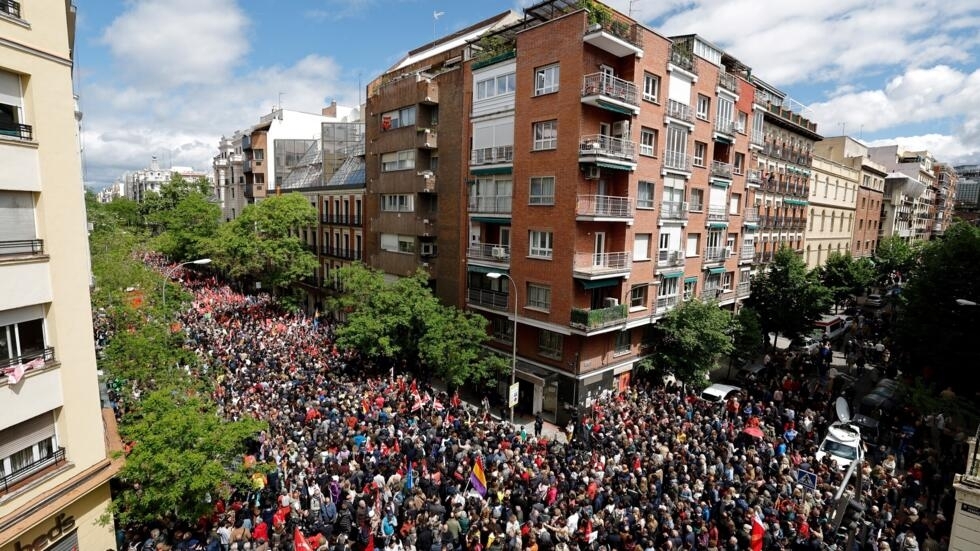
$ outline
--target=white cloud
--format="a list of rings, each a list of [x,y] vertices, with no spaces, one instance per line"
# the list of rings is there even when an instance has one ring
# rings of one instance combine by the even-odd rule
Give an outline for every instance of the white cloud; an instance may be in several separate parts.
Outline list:
[[[113,21],[102,34],[101,41],[108,46],[117,63],[132,81],[149,81],[155,86],[166,88],[186,84],[216,83],[229,73],[248,48],[247,30],[248,22],[242,10],[231,0],[140,0],[129,5],[128,10]]]

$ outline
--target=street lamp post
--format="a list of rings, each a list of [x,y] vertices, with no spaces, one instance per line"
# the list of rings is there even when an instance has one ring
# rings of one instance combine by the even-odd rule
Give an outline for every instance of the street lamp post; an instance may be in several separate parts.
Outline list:
[[[162,283],[162,304],[165,309],[166,306],[166,284],[177,270],[182,267],[190,264],[199,265],[204,265],[212,263],[210,258],[199,259],[190,261],[179,264],[170,269],[165,275],[165,277]]]
[[[514,313],[512,335],[512,351],[510,381],[511,388],[515,384],[517,355],[517,336],[518,314],[518,291],[516,281],[508,274],[496,272],[491,272],[485,275],[490,278],[495,280],[502,277],[507,279],[513,285],[514,291],[513,297],[514,303]],[[513,424],[514,420],[514,406],[509,405],[510,415],[510,423]],[[511,400],[508,393],[508,405]]]

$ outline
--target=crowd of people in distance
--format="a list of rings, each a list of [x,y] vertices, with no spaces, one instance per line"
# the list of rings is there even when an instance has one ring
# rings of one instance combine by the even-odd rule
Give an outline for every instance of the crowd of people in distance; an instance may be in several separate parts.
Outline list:
[[[706,402],[679,386],[640,382],[623,392],[605,391],[577,413],[568,433],[545,434],[503,421],[405,373],[374,369],[354,350],[339,350],[333,343],[333,321],[283,312],[268,295],[244,295],[213,279],[177,269],[174,274],[195,294],[192,304],[179,316],[187,347],[200,358],[200,375],[214,380],[213,399],[226,419],[254,418],[268,421],[268,431],[256,435],[244,461],[252,470],[250,487],[235,488],[229,499],[216,500],[213,515],[189,526],[163,517],[158,524],[120,530],[120,545],[146,549],[393,551],[507,551],[816,550],[835,541],[835,495],[845,472],[829,459],[818,461],[814,455],[828,425],[836,420],[829,388],[808,383],[807,373],[780,367],[758,380],[746,382],[744,395],[721,403]],[[895,418],[901,436],[868,446],[859,488],[852,477],[843,495],[863,498],[869,547],[878,551],[942,550],[948,542],[953,509],[952,476],[965,465],[966,440],[953,429],[907,409]],[[802,485],[799,474],[815,473],[815,488]],[[136,400],[125,387],[116,401]],[[762,437],[748,435],[747,427],[759,427]]]

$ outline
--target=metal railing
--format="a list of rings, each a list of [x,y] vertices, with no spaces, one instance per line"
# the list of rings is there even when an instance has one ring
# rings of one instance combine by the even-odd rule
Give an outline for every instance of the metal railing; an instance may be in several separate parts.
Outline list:
[[[582,136],[579,143],[580,156],[595,156],[615,158],[635,162],[636,156],[636,143],[631,141],[600,134]]]
[[[12,486],[34,474],[51,466],[58,465],[66,460],[66,451],[64,447],[59,447],[47,456],[22,467],[6,475],[0,477],[0,492],[5,493],[9,491]]]
[[[570,319],[570,326],[578,329],[587,330],[599,329],[621,323],[626,320],[628,313],[627,305],[623,304],[619,305],[595,309],[590,309],[572,308]]]
[[[755,254],[754,249],[754,244],[750,243],[743,243],[742,247],[740,251],[739,258],[742,261],[749,261],[753,259]]]
[[[362,219],[361,215],[325,215],[321,217],[321,222],[325,224],[340,225],[347,225],[358,226],[362,225]]]
[[[576,253],[574,259],[574,271],[582,273],[594,274],[628,271],[631,269],[631,252],[610,252],[608,253]]]
[[[707,210],[707,221],[723,222],[728,220],[728,210],[724,207],[709,207]]]
[[[762,172],[757,169],[751,169],[747,171],[746,178],[747,183],[751,183],[761,185],[763,182]]]
[[[704,262],[715,262],[724,261],[730,255],[731,251],[728,247],[706,247],[704,255]]]
[[[733,165],[732,164],[719,161],[712,161],[710,170],[712,176],[720,177],[725,178],[731,178],[732,176]]]
[[[663,163],[665,168],[679,170],[687,172],[691,172],[691,156],[681,152],[665,150]]]
[[[495,196],[478,196],[469,198],[469,211],[475,213],[511,213],[512,209],[512,196],[508,195],[497,195]]]
[[[735,121],[729,120],[717,119],[714,125],[715,131],[721,133],[729,135],[733,135],[736,133],[737,125]]]
[[[0,122],[0,136],[5,136],[17,138],[24,140],[33,140],[33,130],[31,125],[8,122]]]
[[[718,85],[723,88],[737,94],[739,93],[739,80],[733,75],[726,72],[720,72],[718,76]]]
[[[0,0],[0,12],[6,13],[6,14],[16,18],[21,18],[21,4],[14,0]]]
[[[670,201],[665,201],[661,203],[660,210],[660,217],[666,219],[687,219],[688,213],[688,203],[684,202]]]
[[[511,249],[509,245],[504,245],[488,243],[471,243],[467,250],[467,257],[475,259],[487,260],[499,262],[509,262],[511,253]]]
[[[470,161],[472,165],[490,164],[509,163],[513,161],[513,145],[506,145],[504,146],[497,146],[485,148],[475,149],[471,151],[471,157]]]
[[[583,81],[582,94],[583,97],[598,95],[613,99],[635,106],[639,106],[636,84],[608,74],[600,72],[591,74],[585,76]]]
[[[0,257],[5,256],[34,255],[40,255],[44,254],[43,240],[39,239],[33,239],[29,240],[0,241]]]
[[[677,294],[669,296],[658,296],[656,304],[656,310],[658,314],[664,313],[669,310],[677,306],[680,298]]]
[[[47,347],[42,350],[33,351],[13,358],[4,358],[0,359],[0,376],[4,376],[8,375],[14,370],[14,366],[21,364],[28,365],[32,361],[42,358],[43,362],[42,366],[47,364],[55,360],[54,347]],[[29,367],[28,370],[29,371],[40,367]]]
[[[751,291],[751,281],[745,281],[743,282],[739,282],[736,286],[736,296],[742,297],[750,295]]]
[[[363,257],[363,252],[360,250],[352,248],[346,248],[325,246],[320,249],[322,255],[351,260],[361,260]]]
[[[663,249],[658,251],[657,263],[659,267],[683,265],[685,261],[685,256],[684,251]]]
[[[743,221],[747,223],[758,223],[760,218],[758,207],[746,207],[743,212]]]
[[[763,132],[752,131],[750,134],[750,143],[759,146],[763,146],[765,142],[764,136]]]
[[[496,291],[481,289],[467,288],[467,302],[471,304],[502,310],[506,310],[508,302],[508,293],[504,293]]]
[[[627,197],[600,195],[577,195],[576,213],[580,216],[605,217],[622,218],[627,219],[634,217],[634,212],[633,201]]]
[[[694,57],[691,53],[672,47],[669,63],[684,70],[694,74],[698,73]]]
[[[669,98],[666,104],[665,115],[669,117],[689,123],[694,121],[694,113],[690,106]]]

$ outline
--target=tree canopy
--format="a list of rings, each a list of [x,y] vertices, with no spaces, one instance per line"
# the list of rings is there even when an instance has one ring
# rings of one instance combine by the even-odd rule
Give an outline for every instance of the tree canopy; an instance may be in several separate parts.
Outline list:
[[[747,302],[759,315],[762,326],[765,333],[773,332],[790,336],[796,336],[806,333],[828,308],[831,302],[830,293],[817,279],[815,272],[808,272],[804,262],[797,253],[788,247],[784,247],[775,253],[774,260],[752,279],[752,293]]]
[[[660,338],[652,359],[653,366],[673,375],[678,380],[687,384],[702,385],[719,356],[729,356],[734,350],[731,335],[733,325],[731,313],[718,307],[715,302],[704,302],[699,299],[692,299],[671,311],[654,326],[659,333]]]
[[[876,270],[876,280],[879,285],[886,285],[894,275],[900,274],[905,278],[915,265],[918,245],[910,245],[901,237],[896,234],[882,238],[879,242],[874,255],[874,259]]]
[[[872,262],[865,258],[854,259],[849,252],[845,253],[833,252],[828,257],[825,263],[817,269],[817,275],[821,282],[829,291],[835,307],[845,302],[849,297],[863,295],[865,290],[875,280],[875,268]]]
[[[339,269],[336,276],[344,292],[334,300],[333,308],[346,312],[346,322],[336,329],[337,345],[356,348],[368,357],[381,362],[405,361],[409,369],[424,367],[423,371],[440,377],[454,385],[496,377],[508,364],[503,357],[490,353],[482,346],[488,339],[486,319],[481,316],[442,305],[427,286],[427,275],[422,271],[411,277],[386,282],[383,273],[356,264]]]

